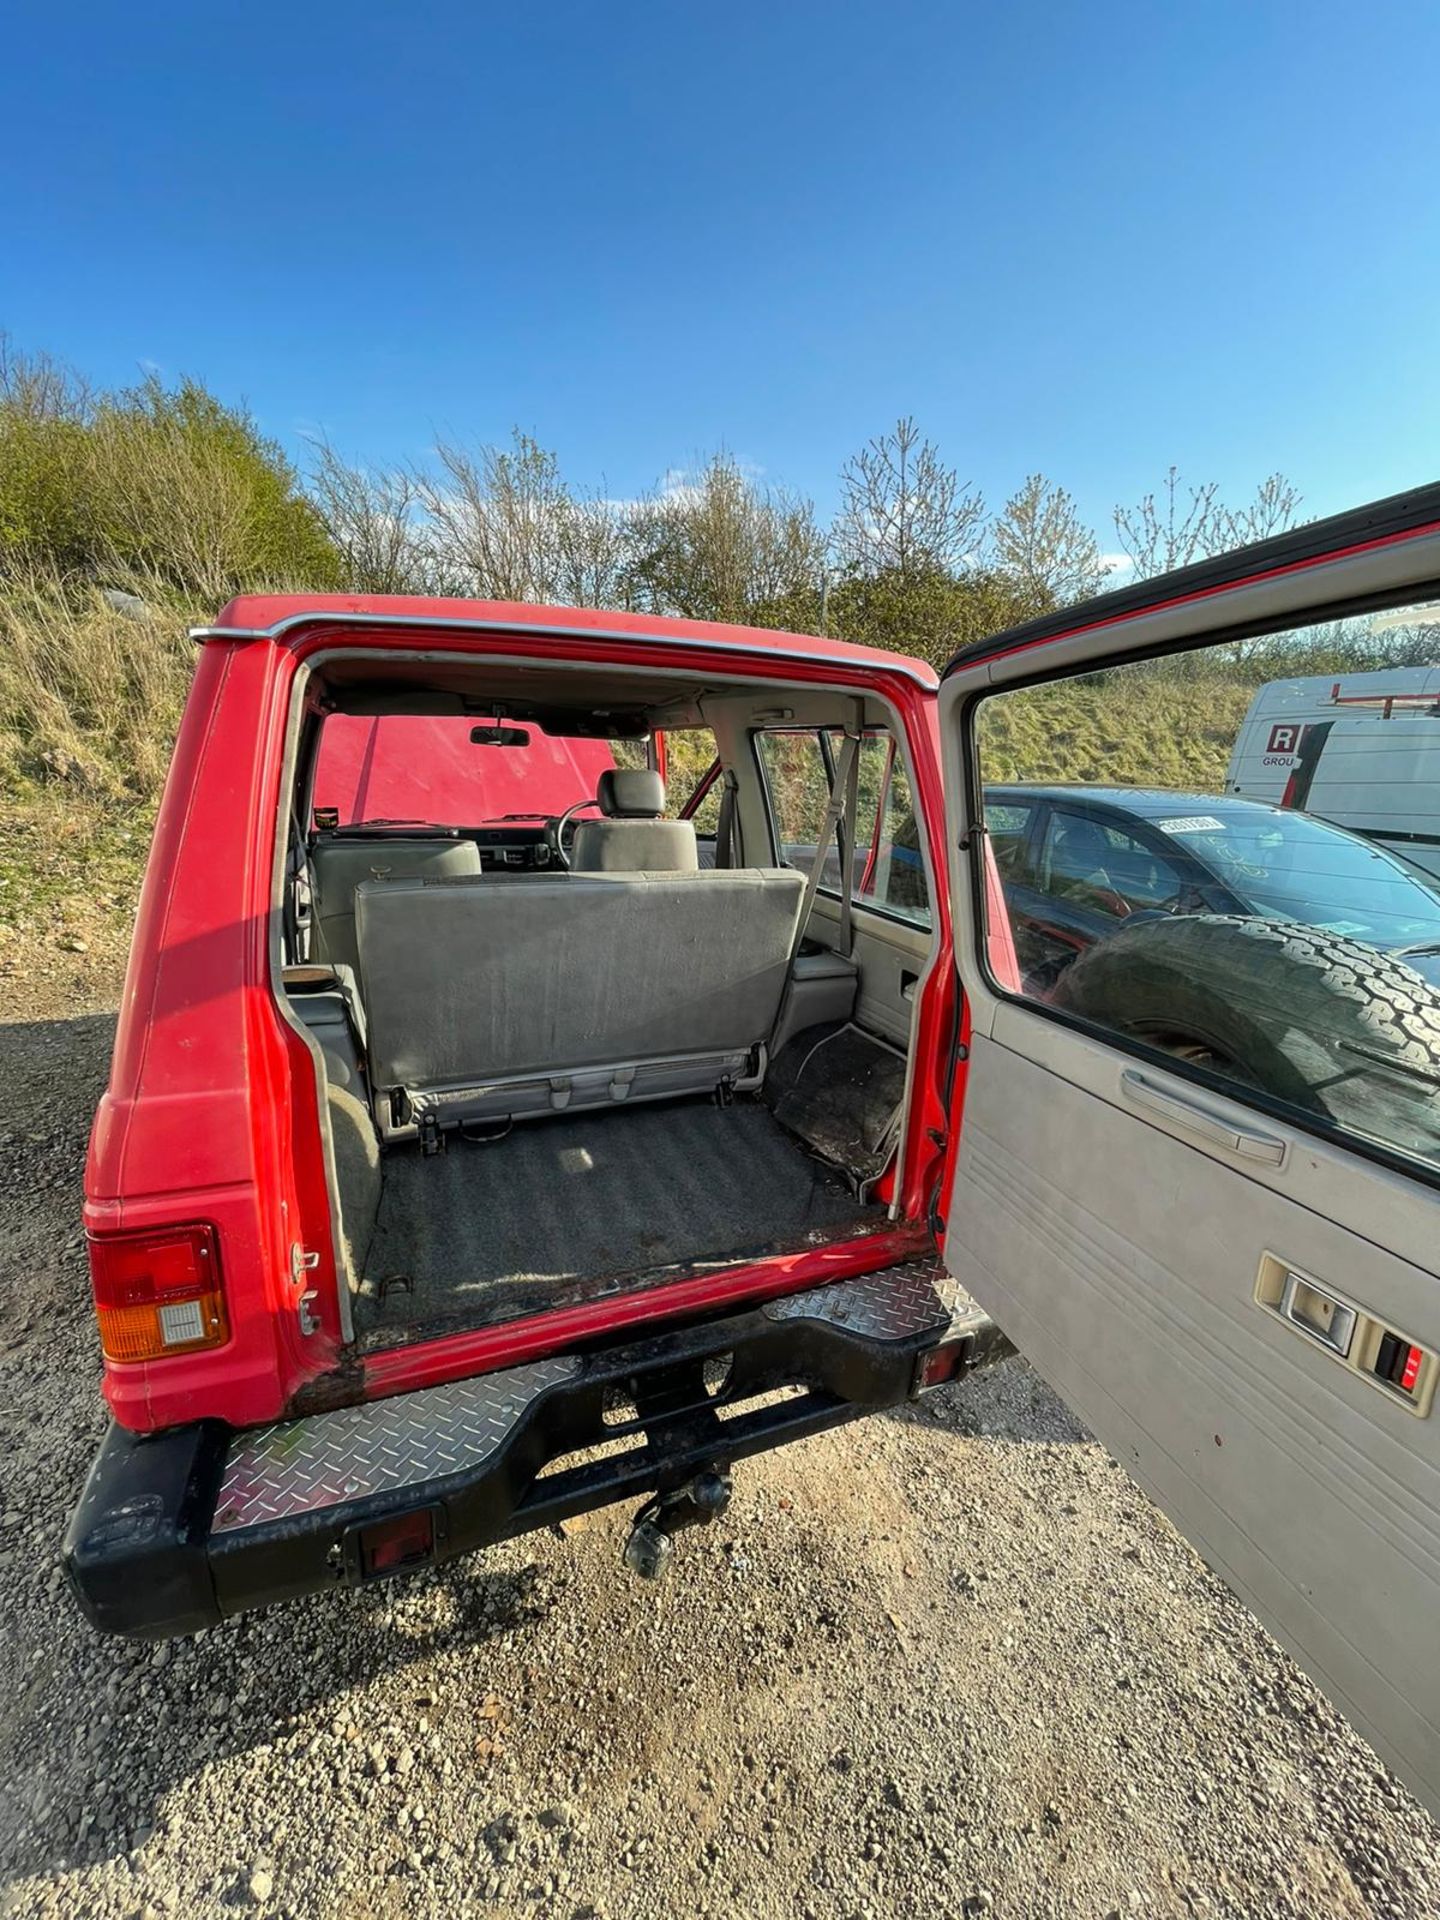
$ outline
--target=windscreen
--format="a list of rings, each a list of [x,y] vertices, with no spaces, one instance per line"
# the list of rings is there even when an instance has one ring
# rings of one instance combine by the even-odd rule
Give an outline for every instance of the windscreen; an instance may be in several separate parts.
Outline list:
[[[529,724],[527,745],[475,744],[471,729],[491,722],[477,715],[386,715],[377,717],[334,714],[323,722],[312,800],[313,809],[331,814],[338,826],[395,823],[471,827],[503,820],[553,817],[595,794],[600,774],[616,764],[610,741],[551,737]]]
[[[1386,853],[1306,815],[1258,815],[1254,817],[1202,817],[1185,825],[1184,843],[1223,878],[1250,910],[1261,916],[1300,920],[1389,949],[1418,940],[1440,941],[1440,896]]]

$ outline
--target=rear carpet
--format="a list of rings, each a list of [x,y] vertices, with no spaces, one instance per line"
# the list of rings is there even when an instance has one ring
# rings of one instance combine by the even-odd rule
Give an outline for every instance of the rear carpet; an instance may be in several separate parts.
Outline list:
[[[675,1276],[659,1270],[786,1249],[883,1224],[885,1210],[857,1202],[839,1178],[800,1148],[759,1104],[688,1102],[520,1125],[495,1145],[451,1140],[447,1152],[425,1158],[417,1148],[400,1148],[384,1156],[382,1204],[355,1311],[360,1334],[406,1327],[413,1334],[441,1322],[480,1324],[616,1291],[621,1280],[632,1286]]]

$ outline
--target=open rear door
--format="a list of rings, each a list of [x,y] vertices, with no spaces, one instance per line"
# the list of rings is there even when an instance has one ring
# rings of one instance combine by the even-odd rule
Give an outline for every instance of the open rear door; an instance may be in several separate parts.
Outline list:
[[[943,1209],[945,1263],[1395,1769],[1440,1812],[1440,1083],[1440,884],[1320,822],[1222,796],[1229,750],[1257,685],[1400,643],[1440,650],[1440,487],[1433,487],[1123,591],[967,649],[944,677],[941,712],[957,959],[969,1013],[954,1090],[952,1181]],[[993,869],[999,873],[1022,980],[1003,985],[993,967]]]

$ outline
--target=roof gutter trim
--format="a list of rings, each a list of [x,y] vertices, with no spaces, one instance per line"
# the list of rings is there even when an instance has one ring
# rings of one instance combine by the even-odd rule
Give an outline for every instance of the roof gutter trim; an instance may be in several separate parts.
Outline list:
[[[212,639],[236,641],[283,640],[296,628],[308,626],[343,628],[358,626],[498,635],[514,639],[530,635],[550,639],[621,642],[646,646],[670,644],[702,652],[765,659],[775,657],[776,650],[740,641],[735,642],[644,634],[620,628],[581,628],[535,623],[508,624],[429,616],[381,614],[361,611],[350,613],[326,610],[293,614],[267,628],[193,627],[188,637],[198,645]],[[919,672],[898,655],[873,671],[898,677],[929,693],[939,684]],[[843,661],[824,654],[786,650],[783,659],[852,672],[863,671],[868,663]]]

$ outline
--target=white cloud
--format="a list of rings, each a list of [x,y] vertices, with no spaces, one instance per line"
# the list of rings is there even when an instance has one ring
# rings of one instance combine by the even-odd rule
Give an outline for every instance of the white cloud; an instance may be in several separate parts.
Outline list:
[[[1122,575],[1133,571],[1134,560],[1127,553],[1105,553],[1100,555],[1099,564],[1105,576]]]

